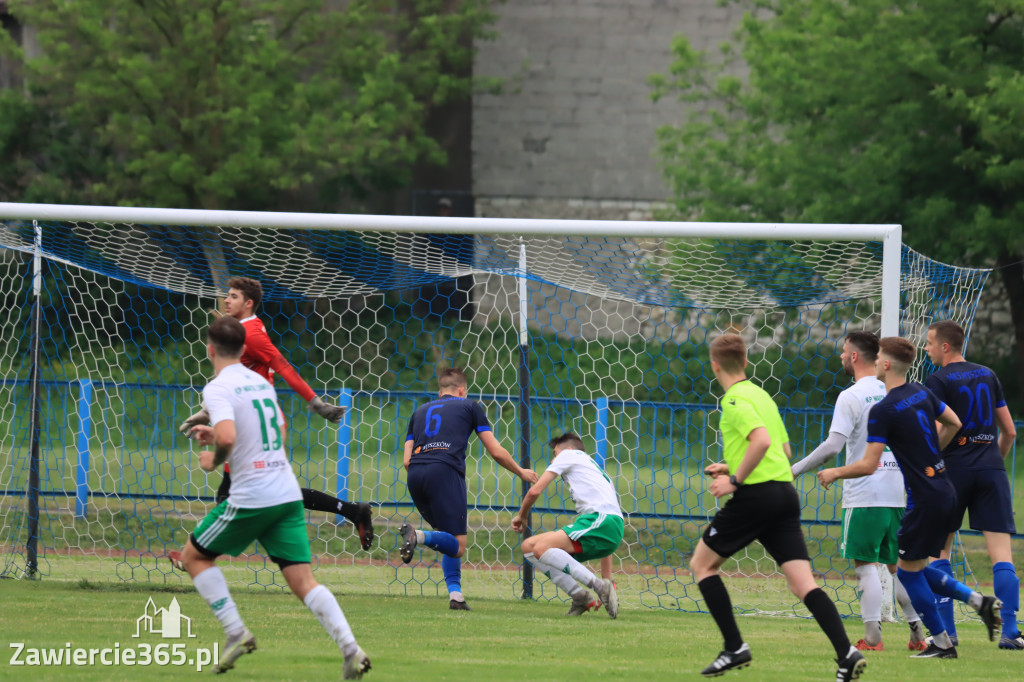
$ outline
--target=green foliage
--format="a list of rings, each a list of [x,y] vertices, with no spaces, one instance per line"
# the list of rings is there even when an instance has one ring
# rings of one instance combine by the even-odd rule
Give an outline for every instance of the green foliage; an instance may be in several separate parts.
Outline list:
[[[130,0],[11,0],[6,7],[22,22],[35,28],[39,51],[30,56],[5,34],[0,41],[0,54],[19,62],[29,90],[0,93],[0,148],[6,160],[0,175],[0,195],[6,200],[207,208],[331,210],[375,191],[407,184],[413,164],[421,160],[444,164],[444,153],[423,127],[430,109],[469,95],[472,85],[470,73],[473,39],[487,36],[490,0],[445,3],[440,0],[353,0],[338,8],[321,0],[198,0],[186,3],[141,3]]]
[[[1024,259],[1024,126],[1020,125],[1024,102],[1024,2],[997,0],[938,0],[927,4],[905,0],[756,0],[735,34],[736,41],[713,54],[695,50],[686,38],[678,36],[673,44],[675,59],[668,73],[651,77],[655,98],[675,97],[688,104],[685,123],[660,129],[657,143],[678,214],[690,219],[903,224],[905,241],[932,256],[946,261],[1005,265]],[[1010,296],[1018,333],[1018,366],[1024,355],[1024,296]],[[1009,291],[1023,291],[1022,268],[1002,270]]]

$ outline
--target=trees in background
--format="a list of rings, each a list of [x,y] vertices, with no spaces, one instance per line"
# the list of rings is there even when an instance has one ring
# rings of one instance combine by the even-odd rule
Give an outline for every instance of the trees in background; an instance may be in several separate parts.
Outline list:
[[[734,42],[714,55],[695,51],[683,36],[673,45],[675,60],[668,74],[651,77],[656,97],[676,96],[688,104],[683,123],[659,130],[659,153],[680,214],[690,219],[903,224],[905,242],[934,257],[960,263],[995,265],[1009,295],[1016,342],[1016,385],[1024,391],[1024,3],[1019,0],[935,0],[926,4],[909,0],[751,0]]]
[[[187,0],[9,0],[6,10],[35,33],[34,42],[21,46],[6,32],[0,38],[0,55],[15,60],[27,87],[0,93],[0,200],[222,209],[330,211],[352,206],[370,193],[405,186],[417,161],[445,162],[442,149],[423,126],[431,109],[469,95],[473,37],[485,37],[492,18],[488,0]]]

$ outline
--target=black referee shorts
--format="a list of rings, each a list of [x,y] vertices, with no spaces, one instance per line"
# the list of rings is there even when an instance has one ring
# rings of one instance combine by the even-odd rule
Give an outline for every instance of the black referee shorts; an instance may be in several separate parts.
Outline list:
[[[702,538],[707,546],[722,557],[729,557],[757,540],[780,566],[785,562],[798,559],[810,560],[800,520],[801,512],[799,497],[795,488],[791,483],[777,480],[741,486],[718,512],[704,532]]]

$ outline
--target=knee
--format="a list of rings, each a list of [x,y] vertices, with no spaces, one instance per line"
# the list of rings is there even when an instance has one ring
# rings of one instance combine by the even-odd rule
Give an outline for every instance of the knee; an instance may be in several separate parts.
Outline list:
[[[521,549],[524,555],[528,553],[534,553],[536,556],[535,548],[536,544],[535,537],[528,537],[521,545]]]

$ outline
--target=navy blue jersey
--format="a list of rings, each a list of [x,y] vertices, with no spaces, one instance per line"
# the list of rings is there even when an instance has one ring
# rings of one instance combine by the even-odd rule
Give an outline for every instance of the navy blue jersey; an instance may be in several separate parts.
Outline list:
[[[946,475],[944,463],[938,447],[938,438],[935,423],[937,416],[945,410],[945,404],[923,385],[915,382],[909,382],[888,392],[885,398],[873,406],[869,412],[867,441],[888,445],[900,466],[907,488],[918,505],[936,495],[954,495],[953,488]]]
[[[471,434],[492,430],[481,405],[475,401],[450,395],[445,395],[422,405],[415,410],[408,427],[406,441],[413,441],[413,452],[410,465],[438,462],[447,464],[465,475],[465,463],[468,440]]]
[[[926,380],[925,385],[952,409],[962,421],[963,425],[944,452],[947,463],[954,468],[967,467],[974,469],[1005,469],[1004,460],[998,448],[998,429],[995,417],[995,410],[1006,405],[1001,385],[993,371],[984,366],[966,361],[948,364],[934,373]]]

